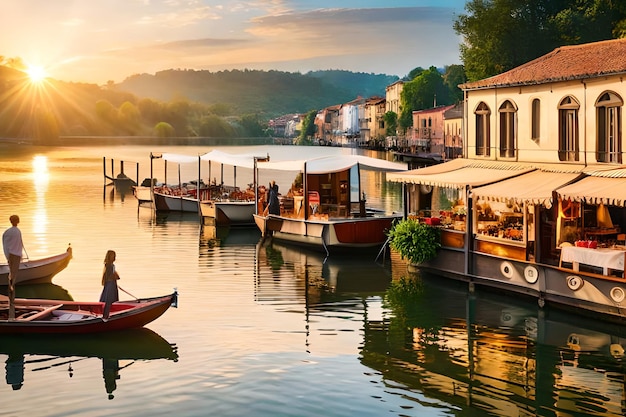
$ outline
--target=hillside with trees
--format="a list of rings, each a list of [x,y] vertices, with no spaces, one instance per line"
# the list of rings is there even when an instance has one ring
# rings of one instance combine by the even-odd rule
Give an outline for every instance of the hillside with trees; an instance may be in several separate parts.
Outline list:
[[[232,138],[267,136],[267,121],[274,116],[289,113],[305,113],[330,105],[349,101],[360,95],[375,91],[383,95],[388,81],[398,77],[331,71],[327,74],[319,73],[314,76],[274,71],[228,71],[218,72],[169,70],[153,75],[136,75],[119,84],[109,83],[105,86],[81,83],[71,83],[50,79],[37,83],[32,83],[24,72],[12,67],[0,65],[0,137],[33,139],[39,143],[52,143],[60,136],[132,136]],[[0,64],[10,64],[8,60],[0,60]]]
[[[168,101],[181,99],[213,106],[217,105],[229,110],[232,114],[257,114],[266,119],[289,113],[302,113],[351,100],[358,96],[384,95],[386,86],[397,80],[396,76],[355,73],[347,71],[321,71],[305,74],[276,71],[234,70],[217,72],[190,70],[167,70],[153,74],[140,74],[129,77],[122,82],[114,86],[115,90],[129,92],[139,97],[149,98],[161,101]]]

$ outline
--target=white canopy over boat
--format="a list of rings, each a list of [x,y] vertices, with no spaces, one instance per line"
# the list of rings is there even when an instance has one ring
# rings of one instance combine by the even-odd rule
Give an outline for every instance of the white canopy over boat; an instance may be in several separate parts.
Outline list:
[[[257,160],[270,157],[268,155],[262,156],[250,153],[240,154],[233,154],[217,150],[213,150],[200,156],[201,161],[205,161],[216,162],[227,165],[243,167],[253,169],[254,167],[254,160],[257,159]]]
[[[181,154],[169,153],[164,153],[160,155],[162,159],[169,162],[182,163],[197,163],[198,161],[198,156],[194,156]],[[158,157],[156,153],[154,157]]]
[[[383,171],[404,171],[408,169],[407,164],[395,162],[359,155],[335,155],[309,159],[269,162],[259,162],[258,168],[291,171],[302,171],[306,170],[307,174],[317,174],[337,172],[346,170],[356,166],[365,169]]]

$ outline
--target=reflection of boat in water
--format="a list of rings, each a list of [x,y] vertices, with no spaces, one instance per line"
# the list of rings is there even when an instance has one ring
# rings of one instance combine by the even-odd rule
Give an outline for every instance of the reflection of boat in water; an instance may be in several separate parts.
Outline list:
[[[365,339],[362,352],[362,361],[366,365],[381,372],[384,378],[400,383],[408,383],[427,397],[451,405],[459,414],[481,411],[490,416],[513,415],[577,415],[585,404],[594,404],[594,409],[603,411],[593,415],[612,416],[623,415],[622,400],[626,394],[624,382],[626,372],[623,361],[626,344],[626,330],[618,326],[579,319],[572,323],[571,317],[557,310],[547,309],[540,310],[534,303],[481,291],[470,292],[463,286],[436,275],[418,277],[412,286],[405,281],[393,283],[387,295],[393,313],[388,321],[368,320],[365,325]]]
[[[245,227],[233,227],[208,225],[204,224],[201,228],[200,245],[212,247],[219,246],[229,246],[256,245],[261,237],[260,233],[257,228]]]
[[[132,361],[143,360],[147,361],[161,359],[177,361],[178,357],[177,348],[152,330],[143,328],[137,329],[93,335],[67,335],[60,337],[53,335],[6,335],[0,336],[0,353],[8,356],[6,363],[6,378],[7,384],[12,385],[14,389],[19,389],[25,382],[24,369],[35,371],[44,371],[60,366],[68,366],[69,377],[73,376],[72,362],[92,358],[100,358],[103,363],[103,375],[107,392],[111,399],[121,368],[118,361]]]
[[[259,299],[272,299],[277,296],[271,292],[276,288],[274,284],[277,278],[284,279],[294,283],[298,293],[306,295],[306,302],[310,304],[320,302],[329,297],[344,295],[352,296],[356,294],[363,295],[370,293],[383,293],[391,281],[391,273],[387,268],[371,260],[364,260],[359,257],[325,257],[321,252],[300,247],[293,247],[282,242],[271,239],[259,242],[257,249],[257,282]]]

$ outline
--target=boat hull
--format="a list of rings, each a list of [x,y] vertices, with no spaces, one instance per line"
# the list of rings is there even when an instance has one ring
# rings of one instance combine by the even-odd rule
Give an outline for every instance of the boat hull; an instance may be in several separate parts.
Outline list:
[[[112,305],[110,317],[106,319],[101,318],[104,303],[98,302],[86,302],[53,300],[15,299],[16,310],[23,308],[27,309],[34,305],[42,307],[49,307],[52,311],[45,316],[32,320],[28,318],[20,319],[17,312],[15,320],[7,320],[4,314],[0,322],[0,334],[89,334],[123,330],[142,327],[158,318],[172,305],[176,303],[178,293],[174,293],[166,296],[117,302]],[[56,305],[61,307],[55,309]]]
[[[390,229],[394,221],[400,218],[399,216],[383,216],[352,218],[342,218],[326,220],[308,220],[271,215],[263,216],[254,214],[255,222],[264,236],[271,235],[273,239],[290,242],[311,247],[322,250],[355,249],[380,248],[387,240],[386,232]]]
[[[67,267],[72,257],[72,250],[69,246],[65,253],[49,257],[35,260],[26,260],[20,263],[20,267],[15,285],[24,284],[33,284],[50,283],[55,275]],[[8,281],[9,269],[7,264],[0,264],[0,285],[8,285]]]
[[[477,252],[469,253],[469,263],[458,248],[440,248],[437,258],[419,265],[413,265],[418,269],[483,287],[517,294],[536,299],[540,306],[547,304],[581,313],[582,311],[620,321],[626,320],[626,281],[621,278],[588,272],[576,271],[568,268],[503,257]]]
[[[133,193],[135,197],[138,201],[140,203],[147,202],[151,202],[152,200],[152,191],[150,187],[142,186],[134,186],[133,189]]]
[[[190,197],[169,195],[156,192],[154,192],[154,198],[155,206],[157,211],[168,211],[191,212],[198,213],[198,200]]]
[[[200,202],[201,214],[203,218],[212,221],[214,225],[219,226],[244,225],[254,225],[253,215],[255,211],[255,205],[254,201],[221,201],[209,200]]]

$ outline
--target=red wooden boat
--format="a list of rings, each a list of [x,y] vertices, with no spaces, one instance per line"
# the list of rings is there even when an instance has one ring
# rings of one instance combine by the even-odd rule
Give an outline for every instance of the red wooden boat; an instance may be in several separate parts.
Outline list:
[[[8,320],[8,299],[4,296],[0,305],[0,333],[55,333],[78,334],[96,333],[142,327],[160,317],[171,305],[176,306],[177,292],[168,295],[157,297],[114,302],[112,306],[109,318],[104,320],[102,316],[104,303],[40,299],[15,299],[16,320]]]

